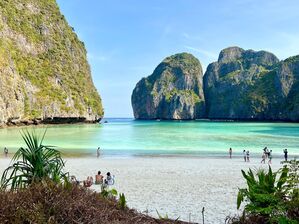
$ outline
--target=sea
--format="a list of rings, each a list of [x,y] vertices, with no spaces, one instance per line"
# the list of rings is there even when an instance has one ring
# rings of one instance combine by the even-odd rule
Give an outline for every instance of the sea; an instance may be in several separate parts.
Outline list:
[[[283,155],[283,151],[286,147],[290,155],[299,156],[299,123],[244,122],[199,120],[193,121],[169,121],[153,120],[149,121],[135,120],[131,118],[104,118],[99,124],[78,124],[14,127],[0,129],[0,150],[7,146],[9,153],[13,153],[19,148],[25,146],[22,135],[25,131],[34,132],[41,137],[45,131],[46,133],[43,144],[56,147],[66,156],[96,156],[97,148],[100,147],[101,156],[115,156],[119,157],[138,156],[184,156],[221,157],[227,156],[230,147],[233,151],[233,155],[238,156],[242,156],[243,150],[249,150],[251,156],[261,156],[264,147],[268,147],[272,151],[274,156],[279,156]]]

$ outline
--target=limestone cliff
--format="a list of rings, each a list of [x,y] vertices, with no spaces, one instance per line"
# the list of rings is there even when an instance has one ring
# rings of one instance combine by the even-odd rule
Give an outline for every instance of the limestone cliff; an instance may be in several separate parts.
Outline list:
[[[39,122],[82,121],[94,121],[100,119],[103,115],[101,100],[93,84],[90,72],[90,68],[86,58],[86,51],[83,43],[79,40],[72,27],[69,26],[64,17],[60,12],[55,0],[2,0],[0,3],[0,125],[11,124]]]
[[[146,78],[141,79],[137,84],[132,95],[132,104],[135,118],[140,119],[194,119],[203,117],[204,113],[204,98],[202,86],[202,68],[200,62],[192,54],[182,53],[168,57],[161,62],[153,72],[153,74]]]
[[[237,47],[231,47],[221,51],[218,61],[210,64],[204,76],[204,91],[206,103],[206,117],[213,119],[264,120],[272,120],[299,121],[299,87],[298,83],[299,73],[299,63],[298,56],[280,62],[273,54],[263,51],[244,50]]]
[[[238,47],[230,47],[221,51],[217,62],[210,63],[203,77],[201,66],[198,60],[193,56],[187,53],[179,54],[166,58],[154,71],[152,75],[138,82],[132,94],[132,104],[135,118],[140,119],[191,119],[204,118],[215,119],[248,120],[287,121],[299,122],[299,56],[291,57],[281,62],[274,54],[264,51],[245,50]]]

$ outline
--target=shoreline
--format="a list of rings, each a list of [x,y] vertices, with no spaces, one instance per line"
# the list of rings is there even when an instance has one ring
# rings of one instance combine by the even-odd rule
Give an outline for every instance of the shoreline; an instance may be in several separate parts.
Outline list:
[[[91,124],[102,124],[100,123],[102,119],[103,118],[101,118],[97,120],[87,120],[84,118],[58,118],[58,120],[45,119],[43,120],[34,119],[30,120],[13,122],[13,123],[8,122],[1,124],[0,125],[0,129],[12,128],[25,127],[35,127],[50,126],[69,125]]]
[[[212,153],[207,152],[191,153],[138,153],[140,154],[132,153],[127,153],[122,151],[123,153],[118,152],[118,153],[104,153],[102,152],[98,158],[96,153],[86,152],[70,152],[66,153],[66,152],[60,150],[62,155],[62,159],[74,159],[78,158],[91,159],[120,159],[143,158],[166,158],[199,159],[230,159],[228,153],[226,154],[220,152]],[[284,159],[283,153],[273,153],[272,156],[273,160],[279,160],[283,161]],[[251,153],[250,156],[251,159],[262,159],[262,152],[260,153]],[[243,156],[242,153],[235,153],[231,159],[243,160]],[[15,152],[11,153],[11,151],[6,158],[1,152],[0,159],[11,159]],[[290,154],[289,152],[288,157],[289,160],[294,159],[299,159],[299,154]]]

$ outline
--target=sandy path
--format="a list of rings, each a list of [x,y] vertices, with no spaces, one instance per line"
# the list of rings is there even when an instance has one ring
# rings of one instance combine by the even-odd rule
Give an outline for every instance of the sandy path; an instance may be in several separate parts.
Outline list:
[[[267,169],[267,165],[260,165],[260,159],[254,159],[249,163],[245,163],[239,158],[232,159],[218,158],[203,158],[165,157],[147,158],[141,157],[123,158],[107,157],[105,158],[71,158],[67,159],[66,170],[75,175],[81,180],[85,178],[89,175],[94,175],[99,169],[104,173],[110,171],[116,178],[115,188],[120,192],[125,193],[129,206],[143,212],[147,210],[150,215],[157,216],[156,209],[163,215],[167,213],[172,218],[176,218],[180,216],[180,219],[188,221],[190,216],[192,221],[201,223],[202,218],[201,213],[202,207],[205,207],[205,215],[206,223],[224,223],[227,215],[232,215],[236,213],[236,199],[238,188],[244,185],[240,170],[243,169],[263,167]],[[0,160],[0,174],[9,163],[9,159],[1,159]],[[272,165],[275,170],[280,167],[279,161],[276,159]]]

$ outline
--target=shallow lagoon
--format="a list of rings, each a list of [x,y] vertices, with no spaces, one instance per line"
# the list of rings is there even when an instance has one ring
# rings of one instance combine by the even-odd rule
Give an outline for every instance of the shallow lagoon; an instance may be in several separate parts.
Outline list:
[[[272,123],[250,122],[225,122],[203,121],[138,121],[131,119],[103,119],[109,123],[93,124],[57,125],[0,129],[0,148],[8,147],[11,153],[19,147],[24,145],[19,132],[23,129],[35,129],[36,132],[41,133],[47,128],[47,132],[45,144],[58,146],[58,148],[68,155],[95,155],[97,147],[101,147],[103,154],[107,156],[115,155],[120,156],[143,155],[180,155],[191,156],[195,155],[204,156],[225,156],[229,147],[233,147],[233,153],[240,155],[243,149],[250,150],[252,155],[260,155],[263,147],[266,146],[274,151],[274,155],[282,155],[283,148],[288,148],[290,154],[295,154],[299,155],[299,123]]]

